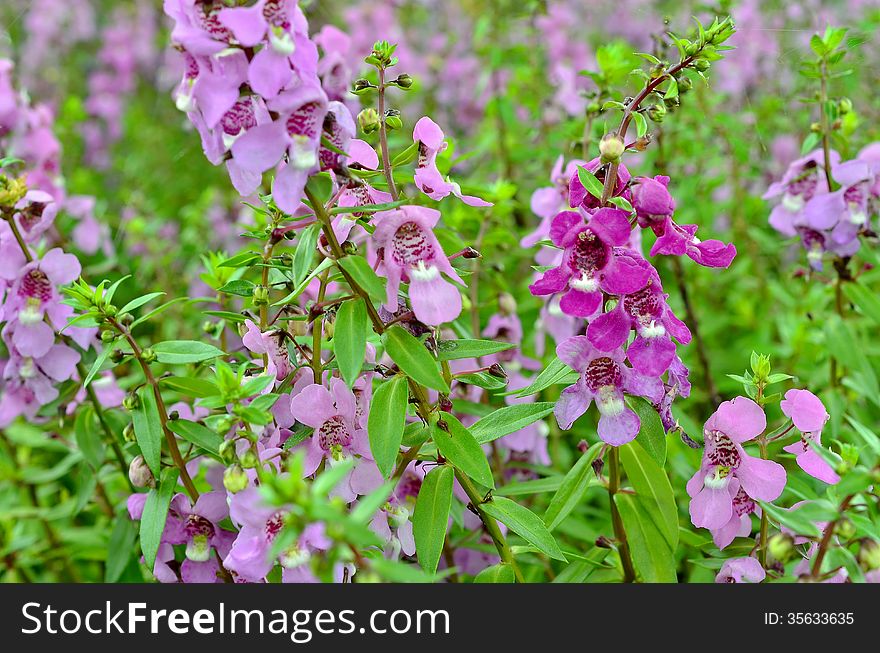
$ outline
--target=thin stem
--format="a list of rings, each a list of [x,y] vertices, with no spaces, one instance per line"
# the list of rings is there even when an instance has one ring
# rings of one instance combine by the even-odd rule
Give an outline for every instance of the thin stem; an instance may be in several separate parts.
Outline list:
[[[766,510],[762,510],[760,525],[759,561],[763,568],[767,569],[768,537],[768,518]],[[762,436],[759,440],[760,454],[761,459],[767,460],[767,440]]]
[[[160,420],[160,424],[166,440],[170,454],[180,474],[180,478],[193,504],[199,499],[199,493],[190,476],[177,444],[176,438],[167,426],[168,418],[167,410],[157,381],[149,365],[144,359],[142,350],[127,328],[122,325],[113,317],[108,317],[108,321],[126,340],[129,344],[135,357],[141,368],[145,378],[153,393],[156,402]]]
[[[378,110],[380,121],[379,136],[383,167],[383,171],[388,185],[389,191],[393,201],[397,201],[399,196],[394,182],[387,141],[387,130],[385,120],[386,119],[385,96],[386,87],[385,82],[385,71],[383,67],[378,67],[379,82],[378,87]]]
[[[313,322],[312,331],[313,340],[312,348],[311,365],[313,372],[314,384],[320,384],[323,376],[323,366],[321,356],[321,345],[323,333],[323,314],[319,314]],[[327,285],[327,271],[320,276],[320,282],[319,291],[317,299],[318,304],[324,301]]]
[[[516,562],[511,549],[499,527],[497,521],[479,507],[485,502],[468,476],[456,468],[455,475],[468,497],[472,506],[486,528],[502,560],[512,568],[517,582],[525,583],[524,577]]]
[[[823,561],[829,547],[836,526],[841,517],[828,523],[814,558],[813,564],[811,570],[811,575],[814,579],[820,575]],[[840,505],[838,512],[842,515],[849,505],[855,495],[851,494],[846,497]]]
[[[623,581],[628,583],[635,582],[635,572],[632,562],[625,529],[615,501],[615,496],[620,488],[620,472],[619,453],[616,447],[609,447],[609,477],[608,490],[613,528],[623,572]]]

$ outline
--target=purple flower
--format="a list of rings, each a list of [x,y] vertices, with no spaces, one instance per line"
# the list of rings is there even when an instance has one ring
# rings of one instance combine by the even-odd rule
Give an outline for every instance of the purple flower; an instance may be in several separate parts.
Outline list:
[[[792,389],[787,391],[781,403],[781,409],[786,416],[792,419],[794,425],[802,434],[799,441],[785,447],[784,450],[795,455],[797,464],[806,472],[816,478],[830,484],[836,484],[840,478],[827,462],[814,450],[810,443],[821,444],[821,431],[829,416],[820,399],[807,390]]]
[[[808,155],[791,163],[780,181],[772,183],[762,198],[770,199],[782,196],[781,202],[771,213],[769,224],[786,236],[795,236],[795,223],[807,202],[822,192],[827,192],[827,185],[820,191],[820,184],[824,184],[823,175],[824,155],[822,150],[815,150]],[[832,151],[831,156],[832,170],[840,160],[839,154]]]
[[[632,205],[636,212],[640,226],[647,228],[658,222],[663,223],[674,214],[675,202],[668,190],[669,176],[658,175],[653,178],[647,178],[643,177],[637,178],[632,187]]]
[[[569,181],[577,171],[577,167],[586,164],[581,160],[572,160],[563,168],[564,157],[560,155],[553,167],[550,178],[553,185],[535,190],[531,196],[530,205],[531,211],[541,218],[541,222],[535,231],[521,239],[520,243],[521,247],[532,247],[542,240],[549,238],[552,220],[560,211],[564,211],[569,205]]]
[[[570,206],[574,208],[581,207],[588,210],[593,210],[600,207],[600,199],[589,193],[580,181],[576,169],[569,182],[569,198]],[[616,181],[612,197],[629,197],[629,191],[627,187],[632,176],[624,164],[619,164]],[[606,174],[608,170],[608,165],[602,164],[600,158],[595,158],[586,164],[584,168],[595,175],[600,182],[604,183]]]
[[[725,560],[720,571],[716,576],[715,583],[760,583],[765,579],[766,573],[759,561],[754,558],[748,557]]]
[[[676,347],[672,340],[672,336],[685,345],[692,339],[687,326],[675,316],[666,301],[668,295],[664,295],[659,276],[652,268],[651,276],[643,289],[622,296],[613,310],[599,315],[589,325],[587,335],[594,347],[602,351],[610,351],[625,345],[632,328],[636,331],[636,337],[627,350],[627,356],[634,369],[647,376],[658,376],[664,373],[672,363],[676,354]]]
[[[616,251],[614,247],[626,244],[629,239],[630,229],[627,212],[619,209],[603,208],[590,215],[589,222],[585,223],[581,212],[565,211],[558,214],[553,221],[550,234],[553,243],[564,250],[561,264],[546,271],[538,281],[528,287],[533,295],[547,295],[567,291],[561,300],[560,307],[564,313],[577,317],[590,317],[599,309],[602,301],[602,292],[618,295],[637,291],[645,285],[650,274],[648,264]]]
[[[397,295],[401,281],[409,283],[409,297],[416,318],[425,324],[438,325],[453,321],[461,313],[462,303],[459,291],[443,274],[459,284],[465,284],[450,263],[433,231],[440,217],[440,212],[434,209],[408,205],[392,211],[382,213],[376,218],[377,224],[373,237],[374,246],[382,252],[382,269],[387,280],[387,310],[394,311],[398,308]]]
[[[436,160],[437,155],[448,147],[444,134],[440,127],[426,115],[416,123],[413,134],[413,139],[418,145],[419,150],[414,179],[416,186],[430,198],[438,201],[446,197],[451,193],[470,206],[484,207],[493,205],[475,196],[463,195],[458,184],[448,179],[444,180],[437,167]]]
[[[186,557],[195,562],[207,562],[211,555],[211,549],[221,544],[222,532],[218,525],[229,513],[225,492],[216,491],[202,494],[193,506],[186,494],[178,494],[172,499],[169,509],[169,519],[178,522],[165,539],[169,544],[186,544]]]
[[[311,384],[293,397],[291,404],[291,413],[298,422],[314,428],[312,436],[300,446],[305,449],[304,475],[309,476],[315,473],[323,460],[331,464],[356,455],[371,460],[366,431],[358,425],[356,417],[357,406],[354,394],[341,379],[331,378],[329,390],[321,385]],[[356,497],[360,488],[353,484],[351,471],[336,490],[348,503]]]
[[[76,370],[76,365],[80,358],[80,354],[68,346],[61,344],[54,344],[40,357],[24,357],[13,348],[10,352],[10,357],[3,368],[4,391],[0,397],[0,427],[5,427],[21,414],[32,421],[42,406],[55,400],[60,395],[54,384],[72,378]],[[9,325],[3,331],[4,340],[7,340]]]
[[[626,405],[624,393],[646,397],[655,404],[660,402],[663,392],[662,384],[658,379],[647,377],[624,365],[625,353],[620,349],[609,352],[602,352],[593,347],[586,336],[574,336],[557,346],[557,354],[560,359],[580,374],[578,381],[563,391],[555,407],[555,415],[560,428],[568,430],[576,419],[586,412],[594,400],[599,411],[598,435],[604,441],[616,447],[635,439],[640,427],[640,418]]]
[[[278,380],[283,380],[293,369],[286,343],[287,333],[280,329],[271,330],[266,332],[261,332],[259,327],[252,320],[244,320],[247,331],[242,338],[243,344],[253,353],[267,356],[267,372],[272,375]]]
[[[766,427],[766,418],[760,406],[747,397],[738,397],[731,401],[724,401],[704,425],[705,447],[701,467],[687,484],[687,490],[692,499],[690,505],[691,520],[695,526],[715,530],[719,530],[729,525],[735,516],[734,503],[741,488],[750,497],[766,501],[773,501],[781,494],[786,482],[785,468],[775,462],[750,456],[744,450],[742,444],[760,435]]]
[[[697,263],[704,266],[726,268],[730,265],[736,254],[736,247],[733,243],[726,244],[719,240],[714,239],[703,241],[696,237],[697,225],[679,225],[670,218],[666,218],[662,223],[652,223],[652,229],[658,236],[650,252],[651,256],[655,256],[659,254],[678,256],[686,255]]]

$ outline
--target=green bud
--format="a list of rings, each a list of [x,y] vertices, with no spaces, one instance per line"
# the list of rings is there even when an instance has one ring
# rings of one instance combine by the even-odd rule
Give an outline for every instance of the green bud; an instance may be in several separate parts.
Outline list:
[[[269,291],[267,287],[259,285],[254,287],[252,294],[253,304],[258,306],[261,305],[268,305],[269,301]]]
[[[853,111],[853,106],[852,101],[848,98],[844,97],[839,100],[839,112],[844,115],[849,113]]]
[[[126,442],[134,442],[136,439],[133,424],[129,422],[126,426],[123,431],[123,437]]]
[[[378,112],[373,108],[365,108],[358,114],[357,119],[359,125],[362,131],[366,134],[372,133],[378,131],[380,127],[380,120]]]
[[[241,465],[236,464],[226,468],[223,477],[223,482],[225,489],[234,494],[243,490],[248,486],[249,480],[247,474]]]
[[[411,76],[405,73],[398,76],[397,79],[392,82],[400,88],[404,90],[407,90],[411,88],[413,84],[413,80]]]
[[[397,130],[403,128],[403,123],[399,115],[393,114],[386,116],[385,122],[386,126],[389,130]]]
[[[157,355],[152,348],[147,348],[143,350],[142,349],[141,358],[145,363],[150,364],[157,360]]]
[[[616,134],[608,133],[603,136],[599,144],[600,155],[602,163],[617,163],[625,150],[625,145],[623,139]]]
[[[500,294],[498,301],[500,312],[506,315],[512,315],[516,314],[517,308],[517,304],[515,298],[507,292]]]
[[[862,568],[866,571],[871,571],[880,568],[880,543],[870,539],[866,538],[860,541],[860,547],[857,555],[857,559]]]
[[[777,533],[768,539],[768,551],[773,558],[783,563],[787,562],[792,556],[794,549],[793,538],[789,535],[782,533]]]
[[[26,180],[24,176],[13,178],[2,175],[0,178],[0,206],[12,208],[27,194],[27,190]]]
[[[352,92],[355,94],[362,94],[377,88],[374,84],[372,84],[369,80],[361,78],[354,82]]]
[[[122,325],[127,327],[131,325],[134,321],[134,316],[129,313],[124,313],[117,319]]]
[[[706,72],[711,66],[710,62],[704,59],[698,59],[694,64],[694,68],[698,71],[702,72]]]
[[[258,456],[251,450],[249,449],[240,456],[240,460],[241,466],[247,469],[252,469],[258,467],[259,463],[260,464]]]
[[[855,536],[856,530],[855,526],[851,520],[844,518],[837,521],[834,528],[834,533],[843,540],[848,540]]]
[[[125,352],[120,349],[116,348],[111,352],[110,357],[111,361],[115,364],[121,363],[125,356]]]
[[[123,405],[127,410],[132,411],[137,409],[140,404],[140,400],[137,394],[133,393],[129,393],[123,400]]]
[[[231,464],[236,460],[237,456],[236,448],[234,440],[224,440],[219,449],[219,455],[225,464]]]
[[[100,335],[102,343],[111,343],[116,339],[116,335],[114,331],[110,330],[103,330]]]
[[[677,80],[678,85],[679,93],[685,93],[691,90],[693,84],[690,78],[685,76],[681,76],[681,78]]]
[[[665,104],[661,103],[655,103],[647,108],[646,113],[651,120],[656,123],[662,123],[665,118],[667,111]]]

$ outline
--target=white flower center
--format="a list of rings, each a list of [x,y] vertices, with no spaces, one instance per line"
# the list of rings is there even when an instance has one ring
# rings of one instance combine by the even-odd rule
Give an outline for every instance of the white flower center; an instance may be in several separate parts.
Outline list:
[[[625,408],[625,404],[623,400],[619,395],[615,386],[603,386],[598,390],[597,406],[601,414],[612,417],[618,416],[624,412]]]
[[[278,26],[272,26],[269,33],[270,44],[275,52],[283,56],[290,56],[295,52],[296,48],[295,42],[291,35],[282,28]]]
[[[782,199],[782,204],[787,211],[791,213],[799,212],[803,207],[805,203],[804,198],[799,195],[793,195],[786,193]]]
[[[41,299],[34,297],[28,297],[26,305],[18,314],[18,319],[21,324],[26,325],[34,324],[43,321],[42,304]]]
[[[198,534],[193,536],[186,546],[186,557],[195,562],[206,562],[210,557],[210,548],[208,542],[208,536],[203,534]]]
[[[433,265],[427,266],[424,260],[418,260],[416,265],[410,268],[409,275],[414,281],[427,282],[435,279],[441,274],[437,266]]]
[[[593,292],[597,290],[598,286],[598,282],[594,277],[584,274],[579,277],[572,277],[569,281],[569,285],[575,289],[584,292]]]
[[[650,339],[659,338],[665,336],[666,330],[662,324],[658,324],[655,320],[651,320],[650,324],[643,326],[640,331],[640,335],[645,338]]]
[[[318,162],[316,149],[312,145],[310,138],[306,135],[294,134],[291,137],[292,142],[290,162],[296,169],[307,170],[315,166]]]
[[[730,467],[716,466],[714,470],[705,476],[704,481],[704,486],[710,489],[715,489],[717,490],[726,488],[729,483],[729,479]]]

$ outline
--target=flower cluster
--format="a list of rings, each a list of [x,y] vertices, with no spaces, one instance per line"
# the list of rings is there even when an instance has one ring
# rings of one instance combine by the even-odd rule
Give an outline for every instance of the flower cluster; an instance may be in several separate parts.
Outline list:
[[[656,270],[642,254],[640,226],[657,236],[649,255],[687,256],[705,267],[728,267],[736,254],[735,246],[715,240],[702,241],[696,237],[697,225],[680,225],[674,221],[675,202],[668,190],[669,177],[634,178],[623,163],[617,169],[613,190],[607,206],[583,185],[576,161],[569,164],[564,175],[560,158],[551,176],[565,183],[536,191],[532,201],[534,210],[543,218],[538,230],[522,242],[532,245],[547,237],[555,249],[545,248],[538,254],[545,270],[530,287],[532,294],[558,300],[558,312],[576,321],[564,323],[562,333],[577,326],[579,318],[587,321],[586,335],[561,339],[556,350],[561,359],[582,375],[576,384],[564,392],[555,410],[560,427],[567,429],[595,400],[600,413],[599,436],[605,441],[616,446],[630,441],[637,436],[641,420],[625,402],[624,394],[644,396],[657,408],[668,431],[676,425],[670,411],[673,397],[689,395],[688,372],[677,353],[677,344],[686,345],[692,337],[686,325],[673,314]],[[595,158],[581,168],[597,182],[603,183],[611,166]]]
[[[821,272],[826,253],[845,259],[854,255],[860,248],[859,236],[874,231],[872,222],[880,212],[880,144],[874,143],[862,149],[854,160],[842,162],[838,153],[830,150],[827,162],[822,150],[817,150],[791,163],[782,178],[770,186],[764,195],[764,199],[780,199],[769,216],[769,224],[785,237],[799,237],[812,268]]]

